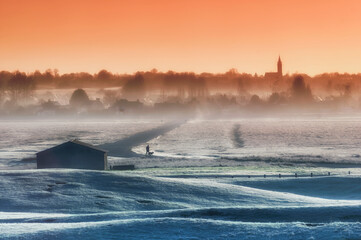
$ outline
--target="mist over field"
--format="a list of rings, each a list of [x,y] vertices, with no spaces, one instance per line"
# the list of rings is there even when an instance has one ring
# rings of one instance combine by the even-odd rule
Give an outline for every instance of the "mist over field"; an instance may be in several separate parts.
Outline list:
[[[359,141],[361,132],[360,85],[361,76],[357,74],[324,74],[311,77],[304,74],[283,75],[281,58],[278,59],[277,72],[268,72],[262,75],[239,73],[234,69],[222,74],[182,72],[159,72],[155,70],[130,74],[116,74],[103,70],[95,74],[83,73],[60,74],[55,70],[29,73],[1,71],[0,76],[0,182],[2,194],[0,200],[0,238],[9,239],[109,239],[113,238],[132,239],[288,239],[324,239],[357,238],[361,233],[361,197],[359,193],[361,169]],[[38,153],[74,142],[103,151],[107,160],[97,172],[78,164],[83,157],[79,154],[68,167],[41,167]],[[54,152],[45,161],[57,158]]]
[[[276,72],[263,76],[240,74],[235,69],[223,74],[160,72],[155,70],[127,75],[117,75],[104,70],[94,75],[83,73],[59,75],[55,70],[42,73],[1,72],[0,143],[0,214],[0,238],[5,239],[182,239],[186,238],[197,239],[357,239],[361,232],[361,198],[360,191],[361,175],[360,148],[361,118],[359,106],[359,75],[339,74],[327,74],[311,77],[301,74],[279,76]],[[58,168],[39,169],[37,153],[71,141],[80,141],[88,146],[104,150],[107,156],[105,170]],[[148,154],[147,145],[152,154]]]
[[[31,73],[0,71],[0,111],[2,117],[10,117],[22,116],[39,118],[80,116],[105,118],[110,117],[130,118],[136,116],[147,118],[158,118],[162,116],[172,117],[182,115],[186,118],[202,117],[207,119],[220,118],[235,118],[256,115],[265,116],[280,116],[284,115],[316,113],[323,114],[336,114],[340,113],[355,114],[360,113],[360,84],[361,76],[357,74],[344,74],[334,73],[317,75],[312,77],[303,74],[283,75],[272,77],[266,74],[261,76],[243,73],[239,73],[234,69],[222,74],[203,73],[199,74],[190,72],[180,73],[170,71],[165,73],[154,70],[146,72],[138,72],[134,74],[116,74],[103,70],[95,74],[83,73],[60,74],[55,70],[49,70],[43,73],[36,71]]]

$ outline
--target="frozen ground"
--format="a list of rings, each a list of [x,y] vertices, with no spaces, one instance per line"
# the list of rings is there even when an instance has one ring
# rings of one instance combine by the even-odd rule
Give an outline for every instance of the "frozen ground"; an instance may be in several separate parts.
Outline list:
[[[220,239],[307,239],[312,237],[316,239],[357,239],[361,233],[361,178],[356,176],[287,178],[270,178],[218,177],[224,172],[210,171],[206,177],[199,178],[202,174],[193,174],[191,178],[179,177],[177,171],[164,171],[165,176],[159,173],[156,177],[153,172],[142,171],[130,172],[109,172],[70,170],[14,170],[0,172],[1,194],[0,239]]]
[[[129,122],[47,122],[25,123],[2,122],[0,126],[0,211],[0,239],[358,239],[361,234],[361,176],[359,143],[361,138],[361,118],[333,118],[321,119],[309,118],[305,119],[246,119],[235,121],[190,121],[186,123],[170,124],[158,121],[148,122],[137,121]],[[135,164],[137,169],[133,171],[37,170],[34,162],[23,158],[31,157],[38,151],[73,138],[107,148],[113,156],[109,157],[110,164]],[[145,142],[150,143],[151,149],[155,151],[155,157],[144,157]]]
[[[136,121],[70,122],[1,122],[0,129],[0,169],[35,168],[36,164],[22,159],[34,157],[35,153],[44,149],[74,138],[102,147],[109,150],[109,160],[110,164],[134,163],[138,168],[153,167],[195,167],[210,166],[281,165],[288,166],[293,165],[324,166],[328,165],[354,167],[359,165],[361,158],[361,152],[359,146],[361,139],[361,118],[349,118],[315,118],[293,119],[245,119],[230,121],[205,121],[197,120],[170,124],[162,121]],[[151,158],[144,158],[146,142],[156,154]]]

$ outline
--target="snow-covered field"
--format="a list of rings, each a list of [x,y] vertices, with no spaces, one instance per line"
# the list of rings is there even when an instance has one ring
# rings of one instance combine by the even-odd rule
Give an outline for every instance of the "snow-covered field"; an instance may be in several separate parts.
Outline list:
[[[361,235],[361,175],[360,160],[361,118],[258,119],[245,119],[230,121],[207,121],[195,120],[164,127],[165,123],[160,121],[48,122],[0,122],[0,239],[359,239]],[[128,156],[120,151],[116,156],[109,156],[109,164],[136,164],[136,171],[96,171],[60,169],[56,170],[36,170],[34,161],[25,158],[32,158],[36,152],[73,138],[97,145],[114,147],[116,143],[128,144],[123,139],[130,141],[134,154]],[[154,157],[144,157],[144,149],[147,141],[155,153]],[[139,136],[148,140],[143,143],[139,142]]]

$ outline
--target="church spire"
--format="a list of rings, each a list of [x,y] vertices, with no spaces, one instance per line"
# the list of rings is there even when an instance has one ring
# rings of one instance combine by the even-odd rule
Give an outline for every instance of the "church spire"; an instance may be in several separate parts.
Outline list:
[[[277,71],[280,77],[284,76],[283,75],[282,70],[282,62],[279,54],[279,57],[277,65],[277,70],[279,71]]]

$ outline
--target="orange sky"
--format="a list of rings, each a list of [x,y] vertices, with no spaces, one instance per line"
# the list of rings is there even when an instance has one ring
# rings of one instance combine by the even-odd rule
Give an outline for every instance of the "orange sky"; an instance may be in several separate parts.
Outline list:
[[[61,73],[82,71],[95,72],[104,69],[120,73],[132,73],[138,70],[149,70],[153,68],[163,71],[171,69],[176,71],[215,72],[223,72],[236,67],[240,72],[259,73],[276,70],[276,62],[279,53],[284,61],[284,73],[304,72],[312,75],[325,72],[345,72],[356,73],[361,72],[361,1],[355,0],[194,0],[0,0],[0,69],[30,71],[57,68]]]

